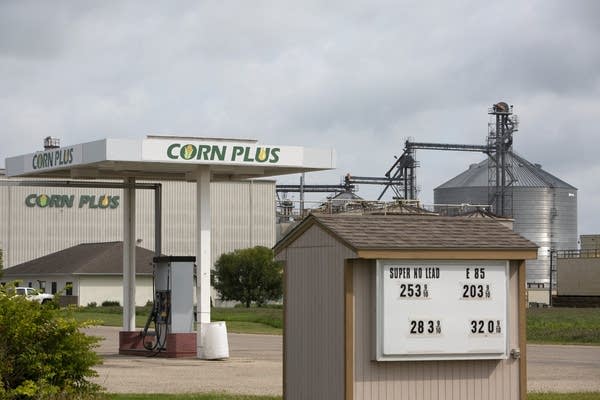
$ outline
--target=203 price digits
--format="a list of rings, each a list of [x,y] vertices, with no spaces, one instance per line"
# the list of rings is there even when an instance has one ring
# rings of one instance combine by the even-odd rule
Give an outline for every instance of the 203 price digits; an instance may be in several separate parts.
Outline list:
[[[490,284],[462,284],[462,299],[488,299],[491,297]]]

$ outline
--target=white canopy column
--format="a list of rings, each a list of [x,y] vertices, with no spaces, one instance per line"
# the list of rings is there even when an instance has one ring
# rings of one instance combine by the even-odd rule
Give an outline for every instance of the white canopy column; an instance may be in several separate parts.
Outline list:
[[[127,185],[124,190],[123,219],[123,331],[134,331],[136,327],[135,314],[135,308],[136,288],[135,284],[136,268],[135,264],[136,256],[136,208],[135,185],[135,178],[125,178],[123,182]]]
[[[211,171],[209,166],[200,166],[196,173],[196,201],[197,205],[196,220],[197,235],[196,240],[197,287],[197,321],[200,325],[200,329],[198,329],[197,354],[199,358],[204,358],[204,339],[207,326],[211,321],[210,299],[211,289],[210,279],[211,267],[211,222],[210,191]]]

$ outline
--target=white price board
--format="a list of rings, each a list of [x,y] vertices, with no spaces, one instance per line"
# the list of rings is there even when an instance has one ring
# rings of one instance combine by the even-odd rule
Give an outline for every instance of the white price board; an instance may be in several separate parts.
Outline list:
[[[377,298],[376,357],[377,361],[480,359],[501,359],[507,357],[507,344],[508,261],[435,261],[379,260],[377,264],[376,291]]]

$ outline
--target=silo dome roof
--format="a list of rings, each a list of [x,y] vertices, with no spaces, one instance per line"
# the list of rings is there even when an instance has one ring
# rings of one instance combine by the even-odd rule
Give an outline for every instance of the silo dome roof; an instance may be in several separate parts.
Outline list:
[[[541,165],[531,163],[515,153],[509,153],[508,156],[512,161],[512,171],[515,177],[515,181],[512,187],[542,187],[563,188],[577,190],[576,188],[542,169]],[[466,187],[484,187],[488,186],[488,163],[489,159],[486,159],[479,163],[470,165],[469,169],[463,172],[439,186],[435,189]]]

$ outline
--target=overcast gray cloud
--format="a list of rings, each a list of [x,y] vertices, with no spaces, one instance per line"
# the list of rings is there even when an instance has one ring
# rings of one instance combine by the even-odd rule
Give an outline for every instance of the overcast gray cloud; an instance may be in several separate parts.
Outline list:
[[[401,152],[407,136],[419,141],[484,144],[487,129],[487,108],[501,99],[513,104],[522,124],[515,138],[515,150],[532,161],[541,163],[548,171],[579,188],[580,233],[600,233],[600,218],[596,211],[600,193],[596,183],[600,165],[594,154],[600,140],[597,120],[600,107],[600,49],[596,44],[600,31],[600,1],[553,1],[520,2],[330,1],[177,1],[173,2],[37,1],[0,1],[0,114],[1,126],[0,167],[5,157],[39,150],[43,136],[58,136],[65,145],[108,137],[140,138],[148,134],[247,137],[274,144],[332,146],[338,151],[338,171],[309,175],[310,183],[337,183],[343,174],[381,176]],[[433,188],[465,169],[469,163],[483,159],[482,155],[422,151],[417,154],[422,166],[418,172],[422,200],[431,203]],[[361,187],[359,195],[375,196],[376,188]],[[281,179],[296,182],[296,176]]]

